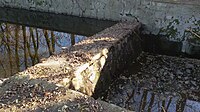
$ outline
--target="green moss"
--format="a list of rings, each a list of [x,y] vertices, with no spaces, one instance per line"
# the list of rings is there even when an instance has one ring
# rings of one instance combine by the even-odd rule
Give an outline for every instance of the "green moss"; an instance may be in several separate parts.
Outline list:
[[[200,20],[198,20],[197,22],[197,26],[198,24],[200,27]]]
[[[183,32],[185,29],[185,31],[184,35],[182,35],[180,31],[177,28],[177,26],[181,25],[180,24],[180,20],[178,19],[174,19],[170,22],[169,23],[166,27],[162,27],[159,32],[159,35],[163,35],[167,37],[169,39],[174,39],[180,41],[180,38],[176,38],[179,36],[183,36],[184,37],[181,39],[188,38],[196,38],[196,35],[194,34],[200,35],[200,20],[197,20],[193,15],[192,17],[186,20],[185,19],[185,23],[189,25],[190,27],[191,25],[191,27],[184,29],[183,28]],[[195,32],[193,33],[192,33],[189,31],[187,30],[189,29],[193,31],[191,32]]]
[[[44,6],[46,3],[46,1],[44,0],[34,0],[36,5],[40,6]]]
[[[100,77],[100,72],[99,71],[95,71],[95,79],[94,81],[96,84],[99,79]]]
[[[193,27],[186,29],[185,32],[187,34],[188,38],[189,39],[193,41],[193,43],[199,44],[200,42],[200,37],[199,39],[200,35],[200,20],[197,20],[194,16],[192,22]]]
[[[181,24],[179,23],[181,22],[177,19],[174,19],[173,21],[168,24],[166,28],[161,28],[159,33],[162,34],[166,35],[168,38],[176,38],[177,37],[179,32],[178,33],[178,29],[174,26],[177,25]]]
[[[37,5],[41,6],[41,4],[42,6],[44,2],[42,1],[37,1],[36,4]]]

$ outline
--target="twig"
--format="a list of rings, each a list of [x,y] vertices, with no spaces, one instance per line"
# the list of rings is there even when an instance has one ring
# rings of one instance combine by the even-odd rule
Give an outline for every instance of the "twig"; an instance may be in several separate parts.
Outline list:
[[[162,106],[161,107],[163,111],[164,112],[166,112],[165,108]]]
[[[200,38],[200,35],[194,32],[190,29],[185,30],[190,32],[197,37]]]

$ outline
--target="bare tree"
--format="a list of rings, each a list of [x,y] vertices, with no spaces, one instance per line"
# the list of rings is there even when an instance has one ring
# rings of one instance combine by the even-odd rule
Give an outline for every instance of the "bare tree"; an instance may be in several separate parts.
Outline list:
[[[39,46],[39,38],[38,29],[37,28],[35,29],[36,33],[36,47],[35,51],[36,49],[35,53],[36,51],[35,57],[37,60],[38,63],[39,61],[39,50],[38,52]]]
[[[176,112],[183,112],[186,104],[186,100],[188,99],[186,99],[184,94],[179,95],[181,96],[179,100],[177,101],[176,108]]]
[[[55,36],[53,31],[51,31],[51,36],[52,48],[53,52],[55,52],[55,40],[56,42]]]
[[[154,103],[155,97],[155,95],[152,91],[150,102],[148,108],[148,112],[151,112],[152,107]]]
[[[20,63],[18,51],[19,51],[19,36],[20,26],[18,25],[16,25],[15,30],[15,58],[16,62],[17,70],[20,71]]]
[[[28,52],[32,62],[32,65],[36,64],[35,63],[35,58],[33,57],[35,57],[33,53],[31,51],[31,47],[30,42],[31,44],[31,38],[27,38],[27,41],[26,41]],[[30,37],[32,37],[33,33],[32,28],[29,28],[30,33]]]
[[[148,92],[145,88],[142,96],[141,101],[141,102],[139,110],[140,112],[143,111],[144,111],[146,105],[147,95]]]
[[[51,41],[49,37],[48,32],[47,30],[43,30],[45,39],[46,39],[47,44],[49,52],[49,55],[53,55],[53,49],[51,43]]]
[[[28,59],[27,48],[27,40],[26,27],[24,26],[22,26],[23,38],[24,42],[23,40],[24,44],[24,56],[25,68],[29,67],[28,66],[27,59]]]
[[[12,59],[12,53],[10,45],[9,46],[10,43],[9,30],[8,31],[9,25],[7,24],[5,24],[5,36],[6,34],[5,38],[6,36],[5,42],[8,54],[9,61],[10,69],[10,74],[13,74],[13,70]]]
[[[75,43],[75,35],[73,34],[71,34],[71,45],[74,45]]]

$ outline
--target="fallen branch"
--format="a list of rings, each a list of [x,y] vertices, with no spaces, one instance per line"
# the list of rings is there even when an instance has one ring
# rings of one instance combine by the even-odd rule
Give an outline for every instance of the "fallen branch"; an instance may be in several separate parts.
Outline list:
[[[161,107],[163,112],[166,112],[165,108],[162,106]]]
[[[200,38],[200,35],[196,33],[190,29],[185,30],[188,31],[197,37]]]

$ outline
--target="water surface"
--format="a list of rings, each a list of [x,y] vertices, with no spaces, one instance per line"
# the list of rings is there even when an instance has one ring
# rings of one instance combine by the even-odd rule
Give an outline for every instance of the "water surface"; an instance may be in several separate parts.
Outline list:
[[[119,78],[115,80],[108,91],[108,93],[104,96],[104,100],[108,102],[113,103],[119,106],[123,107],[127,109],[134,110],[137,112],[200,112],[200,70],[199,71],[200,64],[200,60],[174,57],[162,55],[158,55],[146,53],[142,53],[142,54],[138,60],[134,62],[123,72]]]
[[[41,61],[42,58],[49,57],[50,55],[57,54],[63,51],[66,51],[69,47],[82,40],[87,37],[86,36],[55,31],[38,28],[34,27],[30,27],[22,25],[6,23],[1,23],[0,26],[1,27],[0,32],[0,56],[1,54],[0,63],[0,77],[8,77],[19,71],[21,71],[28,67],[33,65]]]
[[[81,18],[73,16],[61,15],[57,15],[57,14],[32,11],[18,9],[14,9],[2,7],[0,7],[0,78],[10,77],[17,72],[26,69],[26,68],[34,65],[42,60],[42,59],[51,55],[60,53],[60,52],[68,50],[69,47],[82,40],[89,36],[91,36],[101,31],[106,28],[112,26],[117,22],[100,20],[85,18]]]

